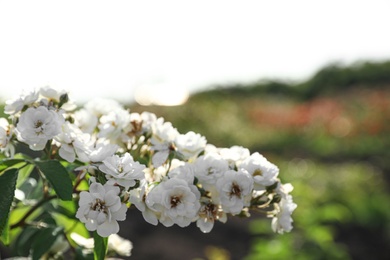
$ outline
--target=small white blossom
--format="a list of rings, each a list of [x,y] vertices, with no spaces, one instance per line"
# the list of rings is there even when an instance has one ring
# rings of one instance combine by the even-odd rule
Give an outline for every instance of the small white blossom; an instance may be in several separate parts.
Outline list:
[[[45,86],[45,87],[40,88],[39,92],[42,97],[44,97],[45,98],[40,101],[47,106],[49,106],[52,101],[56,102],[60,102],[61,96],[66,95],[68,95],[67,91],[63,90],[58,90],[49,86]],[[69,96],[67,96],[68,99],[66,103],[62,104],[62,109],[66,111],[70,111],[74,110],[77,106],[76,105],[73,101],[69,100]]]
[[[281,234],[285,232],[290,232],[293,228],[292,224],[293,220],[291,216],[293,212],[297,206],[293,201],[292,197],[289,193],[293,190],[293,186],[289,183],[285,184],[278,183],[278,185],[275,192],[281,196],[281,201],[277,204],[275,204],[275,209],[276,213],[272,220],[272,227],[273,231]]]
[[[214,185],[219,178],[221,178],[224,173],[229,170],[229,166],[227,160],[223,159],[218,153],[212,152],[202,156],[198,157],[194,163],[193,169],[195,177],[197,177],[200,183],[207,189],[207,186]]]
[[[241,162],[251,155],[249,149],[239,146],[233,146],[229,148],[220,148],[219,151],[220,155],[226,160],[228,161],[231,168],[238,167],[241,163]]]
[[[115,143],[120,136],[121,136],[122,132],[130,123],[131,117],[130,119],[130,114],[127,110],[121,109],[117,109],[104,115],[100,118],[98,126],[99,130],[99,132],[98,137],[108,139],[114,142]]]
[[[223,209],[226,213],[239,214],[245,206],[249,206],[252,192],[253,188],[253,180],[251,176],[246,171],[242,170],[237,171],[229,170],[222,177],[217,180],[216,185],[219,192],[220,201]]]
[[[111,251],[117,253],[118,255],[125,256],[131,256],[131,252],[133,248],[132,242],[128,240],[123,238],[116,234],[113,234],[108,237],[108,242],[107,247],[108,251]],[[82,253],[88,254],[93,252],[94,246],[94,239],[92,238],[86,238],[74,232],[73,231],[70,235],[71,238],[75,243],[84,248]]]
[[[220,222],[224,223],[227,221],[227,217],[226,213],[222,210],[221,206],[213,203],[209,200],[205,199],[206,200],[202,200],[201,207],[199,213],[199,218],[196,223],[198,228],[200,228],[201,231],[205,233],[209,233],[212,229],[216,220],[220,221]]]
[[[145,178],[143,170],[145,169],[145,166],[133,160],[132,156],[128,153],[125,153],[121,158],[117,155],[113,155],[103,160],[101,165],[99,166],[99,170],[106,174],[106,178],[110,181],[112,180],[116,183],[128,189],[136,184],[136,180],[141,180]]]
[[[133,247],[132,242],[128,240],[123,238],[116,234],[111,234],[108,239],[108,243],[107,248],[108,246],[108,251],[113,251],[117,253],[118,255],[123,256],[131,256],[131,252]]]
[[[55,139],[60,145],[59,154],[61,157],[69,162],[74,162],[76,158],[82,162],[88,162],[89,160],[88,153],[89,155],[92,145],[92,141],[90,135],[86,133],[84,133],[76,126],[67,121],[62,126],[62,132],[58,135],[57,135]]]
[[[254,180],[256,189],[265,189],[265,187],[273,184],[277,181],[277,177],[279,173],[279,168],[275,165],[270,162],[263,156],[257,152],[256,152],[242,162],[239,167],[246,170],[250,174],[252,175]]]
[[[173,143],[177,135],[179,134],[176,128],[175,129],[169,121],[164,123],[162,118],[159,118],[152,127],[153,133],[151,140],[151,144],[152,144],[151,148],[154,152],[152,159],[153,165],[156,167],[158,167],[165,163],[169,155],[170,151],[174,149]]]
[[[297,204],[294,203],[291,195],[287,195],[284,199],[282,196],[280,203],[275,205],[277,212],[272,220],[272,227],[273,231],[281,234],[285,232],[289,232],[293,229],[292,223],[293,221],[291,217],[292,212],[296,209],[297,205]]]
[[[43,86],[45,87],[41,87],[39,90],[40,95],[44,97],[55,101],[58,102],[60,101],[60,97],[65,94],[67,94],[68,93],[64,90],[62,90],[60,91],[56,89],[49,86]]]
[[[169,172],[168,175],[171,178],[179,178],[184,180],[188,183],[193,185],[194,179],[193,164],[187,163],[178,160],[173,158],[172,163],[174,165]]]
[[[13,115],[17,113],[22,110],[25,105],[30,105],[35,102],[38,98],[40,93],[35,90],[31,90],[30,92],[24,92],[19,96],[16,98],[11,100],[7,100],[4,109],[4,113],[7,114]]]
[[[153,225],[157,225],[158,224],[158,220],[156,212],[150,209],[149,208],[146,203],[146,198],[148,191],[150,188],[145,180],[142,180],[139,188],[131,190],[129,193],[129,201],[136,206],[137,209],[141,211],[144,218],[147,222]]]
[[[116,110],[122,110],[123,108],[121,104],[117,101],[112,99],[100,98],[96,98],[91,100],[85,104],[84,108],[93,114],[98,117],[100,117],[109,113]]]
[[[74,124],[80,128],[83,132],[87,133],[92,134],[96,127],[97,127],[98,121],[98,117],[88,110],[86,109],[80,109],[74,113],[74,117],[75,121]]]
[[[114,144],[110,144],[107,140],[103,140],[99,141],[98,139],[98,141],[92,149],[89,155],[89,160],[92,162],[101,162],[108,157],[112,156],[118,149],[118,146]]]
[[[156,115],[153,113],[148,112],[144,111],[145,112],[142,112],[140,116],[141,116],[142,122],[142,128],[144,133],[151,133],[152,131],[152,125],[156,123],[157,119]]]
[[[0,118],[0,152],[2,152],[8,156],[13,157],[14,153],[15,153],[15,149],[11,142],[10,143],[13,133],[13,125],[10,125],[6,119],[4,118]]]
[[[27,143],[32,150],[43,150],[45,146],[47,141],[53,138],[61,132],[61,126],[64,122],[64,118],[52,110],[48,110],[45,106],[41,106],[36,108],[32,107],[28,109],[20,115],[19,121],[16,127],[16,132],[18,140],[22,142]]]
[[[92,231],[96,230],[99,235],[103,237],[106,237],[119,231],[119,224],[116,222],[125,220],[127,207],[126,204],[122,203],[119,196],[120,191],[119,187],[111,185],[107,183],[103,186],[101,183],[93,182],[90,186],[89,192],[83,191],[80,194],[79,208],[75,216],[82,222],[85,223],[87,230]]]
[[[160,222],[167,227],[177,224],[181,227],[186,227],[192,222],[196,220],[200,206],[199,200],[200,194],[196,187],[193,185],[189,185],[185,180],[177,178],[172,178],[162,182],[152,189],[147,196],[146,200],[147,206],[158,214]]]
[[[174,143],[176,147],[178,153],[182,156],[184,160],[188,160],[197,156],[204,150],[207,142],[204,136],[202,136],[199,134],[195,133],[191,131],[185,134],[180,134],[176,136]]]

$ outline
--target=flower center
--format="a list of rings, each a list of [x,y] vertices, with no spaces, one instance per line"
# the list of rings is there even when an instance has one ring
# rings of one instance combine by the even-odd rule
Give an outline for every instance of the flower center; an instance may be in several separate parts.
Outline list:
[[[217,208],[214,204],[210,203],[204,207],[203,213],[202,215],[207,218],[207,219],[211,221],[215,219],[216,219],[217,215]]]
[[[119,173],[122,173],[124,169],[123,164],[118,164],[118,165],[117,169]]]
[[[105,202],[100,200],[101,199],[96,199],[94,204],[92,205],[91,209],[95,211],[105,212],[107,211],[107,207],[105,206]]]
[[[181,198],[178,196],[172,196],[171,199],[171,208],[175,208],[177,205],[181,203]]]
[[[211,175],[215,174],[216,170],[214,168],[210,167],[207,169],[207,175]]]
[[[230,194],[229,193],[230,197],[234,196],[241,197],[241,191],[240,187],[237,183],[233,182],[231,187]]]
[[[38,135],[43,134],[43,127],[42,129],[43,122],[41,120],[37,120],[34,125],[35,127],[38,131],[35,133]]]
[[[262,176],[263,175],[261,170],[260,169],[256,169],[253,173],[252,175],[255,176]]]

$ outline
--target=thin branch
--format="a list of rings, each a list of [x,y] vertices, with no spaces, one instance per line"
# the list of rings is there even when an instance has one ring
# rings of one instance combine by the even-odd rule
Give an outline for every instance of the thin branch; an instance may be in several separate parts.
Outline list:
[[[46,197],[40,201],[32,207],[30,209],[23,217],[22,219],[21,219],[16,223],[10,226],[10,229],[13,229],[22,226],[26,225],[25,224],[26,219],[31,215],[41,206],[47,202],[57,197],[57,195],[52,195],[47,197]]]

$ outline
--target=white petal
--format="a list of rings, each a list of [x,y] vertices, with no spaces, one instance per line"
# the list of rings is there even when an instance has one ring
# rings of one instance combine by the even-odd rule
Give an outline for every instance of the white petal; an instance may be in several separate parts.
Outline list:
[[[198,219],[196,224],[199,229],[200,227],[200,230],[204,233],[209,233],[212,229],[214,225],[214,221],[207,221],[207,218],[200,218],[202,219]]]
[[[97,216],[97,224],[100,225],[106,221],[107,217],[107,215],[103,212],[99,212],[99,214]]]
[[[96,221],[92,220],[94,219],[90,219],[86,222],[85,226],[87,229],[87,230],[91,231],[95,231],[97,229],[97,225]]]
[[[79,196],[80,196],[79,205],[82,206],[80,205],[85,205],[91,203],[93,199],[90,193],[85,191],[82,191]]]
[[[119,226],[117,222],[118,221],[113,220],[110,222],[107,221],[97,227],[97,233],[102,237],[107,237],[112,234],[115,234],[119,232]]]
[[[120,209],[121,205],[121,202],[119,196],[116,195],[114,191],[110,191],[105,195],[104,199],[107,207],[109,207],[111,212],[114,212]]]
[[[156,226],[158,224],[158,220],[156,215],[153,212],[153,211],[147,208],[146,209],[146,210],[142,212],[142,214],[145,220],[146,221],[151,224]]]
[[[122,221],[124,221],[126,218],[127,207],[126,204],[122,203],[122,204],[119,210],[118,210],[114,212],[111,211],[111,215],[112,219]]]
[[[153,155],[152,160],[154,167],[158,167],[162,165],[167,159],[169,155],[169,150],[167,149],[168,150],[159,151]]]
[[[105,190],[103,186],[99,183],[92,183],[90,186],[90,190],[89,188],[90,193],[93,193],[93,196],[102,200],[104,199],[104,195],[106,191]]]
[[[69,148],[71,146],[67,145],[68,144],[62,144],[60,149],[59,150],[59,154],[61,157],[69,162],[74,162],[75,160],[75,154],[73,149],[69,149]],[[65,146],[69,146],[68,148]]]

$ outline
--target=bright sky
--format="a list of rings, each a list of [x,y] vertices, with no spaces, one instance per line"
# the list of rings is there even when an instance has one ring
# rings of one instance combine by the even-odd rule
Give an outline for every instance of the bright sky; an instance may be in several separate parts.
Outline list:
[[[96,1],[77,0],[57,1],[53,0],[17,1],[1,0],[0,8],[0,96],[7,99],[18,95],[21,91],[48,85],[56,88],[68,90],[75,101],[84,102],[96,96],[114,98],[122,102],[132,101],[136,95],[143,102],[175,103],[185,98],[188,93],[211,84],[222,84],[228,82],[245,82],[268,78],[299,80],[307,78],[321,67],[333,61],[351,62],[362,59],[383,60],[390,58],[390,14],[390,1],[368,0],[329,0],[323,1],[301,0],[247,1],[243,0],[231,1],[203,0],[191,1]]]

